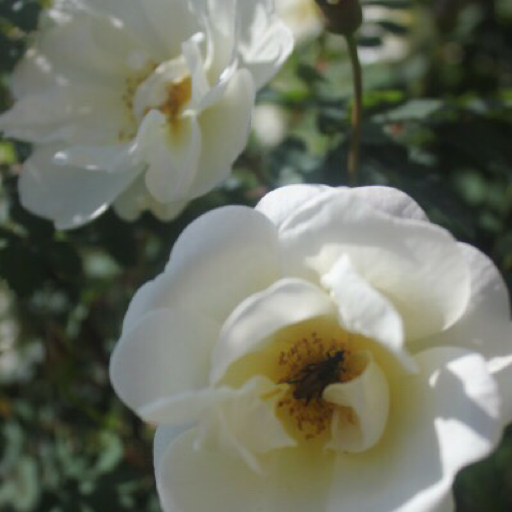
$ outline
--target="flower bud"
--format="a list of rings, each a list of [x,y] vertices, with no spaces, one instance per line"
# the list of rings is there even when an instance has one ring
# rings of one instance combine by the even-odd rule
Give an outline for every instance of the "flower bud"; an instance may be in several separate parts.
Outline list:
[[[333,33],[344,35],[351,35],[361,26],[363,19],[362,9],[359,0],[315,0],[322,13],[327,30]]]

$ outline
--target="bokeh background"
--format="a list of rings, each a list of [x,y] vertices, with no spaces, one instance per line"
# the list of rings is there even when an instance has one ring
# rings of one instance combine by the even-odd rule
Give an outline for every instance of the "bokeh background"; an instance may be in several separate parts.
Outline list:
[[[158,512],[153,476],[151,450],[152,433],[117,400],[108,382],[108,362],[128,303],[139,286],[162,270],[175,239],[189,222],[208,209],[228,203],[252,205],[268,190],[288,183],[317,182],[339,185],[348,183],[345,167],[350,114],[351,76],[343,39],[323,34],[320,25],[311,18],[311,0],[278,0],[283,17],[288,17],[298,37],[298,49],[272,83],[259,96],[249,147],[236,163],[234,175],[217,190],[191,203],[181,217],[166,225],[147,215],[132,224],[122,222],[110,211],[89,226],[70,232],[56,232],[51,224],[21,209],[15,187],[21,164],[31,149],[18,141],[0,139],[0,512],[76,512],[116,511]],[[424,207],[432,220],[446,226],[458,239],[471,243],[492,257],[512,288],[512,0],[366,0],[365,7],[366,22],[358,36],[365,79],[364,114],[360,184],[384,184],[402,188]],[[497,451],[491,457],[460,472],[454,487],[458,512],[510,512],[512,508],[512,428],[508,428]],[[44,0],[0,0],[0,111],[10,106],[9,75],[32,38]]]

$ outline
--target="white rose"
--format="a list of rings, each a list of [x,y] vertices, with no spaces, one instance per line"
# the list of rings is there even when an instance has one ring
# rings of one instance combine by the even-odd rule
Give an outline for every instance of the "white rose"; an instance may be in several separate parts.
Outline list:
[[[0,117],[0,129],[8,136],[36,143],[34,154],[25,164],[20,177],[21,201],[28,210],[52,220],[60,228],[76,227],[96,217],[112,203],[121,216],[132,220],[147,208],[160,218],[169,219],[177,215],[188,201],[209,191],[229,174],[234,160],[245,147],[256,90],[266,83],[277,71],[292,49],[291,32],[274,16],[272,0],[59,0],[44,15],[34,43],[15,71],[12,80],[12,91],[16,101],[12,109]]]
[[[512,329],[509,300],[504,282],[489,259],[473,247],[456,242],[444,228],[430,224],[421,208],[402,192],[389,188],[334,189],[322,186],[293,185],[266,195],[255,209],[231,205],[203,215],[184,231],[173,249],[165,272],[138,290],[125,317],[122,336],[111,358],[111,379],[119,397],[144,419],[159,425],[155,440],[155,470],[162,506],[166,512],[313,512],[453,512],[451,485],[461,467],[487,456],[498,443],[503,426],[512,419]]]

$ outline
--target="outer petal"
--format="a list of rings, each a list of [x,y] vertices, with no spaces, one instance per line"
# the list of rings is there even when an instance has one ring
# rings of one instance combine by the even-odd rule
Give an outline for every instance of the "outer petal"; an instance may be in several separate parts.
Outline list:
[[[467,308],[462,318],[453,326],[449,329],[423,341],[422,345],[426,347],[447,345],[464,347],[481,353],[489,362],[489,366],[499,385],[503,402],[503,418],[506,425],[512,420],[512,397],[510,393],[512,386],[512,325],[508,292],[505,282],[495,266],[489,258],[475,248],[466,244],[459,244],[471,271],[471,297]]]
[[[330,270],[342,253],[349,255],[359,274],[389,299],[401,314],[405,324],[408,339],[416,339],[439,331],[455,323],[465,310],[469,296],[469,271],[459,248],[450,234],[440,227],[416,220],[393,217],[367,206],[344,189],[321,193],[308,201],[285,221],[280,228],[280,239],[284,257],[288,263],[289,272],[293,275],[302,275],[315,280]]]
[[[445,348],[429,350],[417,356],[421,374],[395,383],[392,398],[392,412],[386,433],[379,445],[370,451],[352,456],[340,456],[337,463],[327,512],[346,512],[363,509],[367,512],[449,512],[449,496],[455,474],[464,466],[488,455],[496,445],[501,432],[498,392],[494,381],[487,371],[485,362],[479,355],[458,349]]]
[[[197,433],[193,429],[177,438],[168,448],[165,454],[160,456],[156,474],[158,488],[162,507],[165,512],[220,512],[233,511],[256,512],[302,512],[323,511],[327,493],[330,484],[333,457],[325,454],[317,455],[293,449],[276,450],[261,458],[262,474],[251,470],[240,458],[227,454],[223,450],[207,449],[196,450],[194,444]],[[200,482],[200,493],[198,488]]]
[[[160,399],[185,391],[202,388],[207,385],[207,377],[209,365],[209,356],[211,348],[218,338],[218,325],[201,315],[175,309],[160,309],[150,313],[133,329],[124,333],[114,350],[110,364],[110,378],[116,392],[127,405],[138,412],[144,407]]]
[[[267,193],[258,203],[255,208],[266,216],[279,228],[285,220],[310,199],[315,197],[322,192],[328,192],[333,189],[327,186],[323,185],[296,184],[278,188]]]
[[[358,187],[350,189],[350,194],[371,206],[390,215],[406,219],[414,219],[428,222],[428,218],[423,210],[410,196],[399,190],[391,187],[379,186],[367,186],[365,187]]]
[[[228,84],[223,97],[213,106],[201,113],[199,120],[202,136],[202,150],[198,166],[199,171],[190,191],[191,198],[205,194],[222,181],[230,174],[233,163],[244,149],[246,144],[250,126],[250,120],[255,98],[255,90],[251,75],[245,70],[240,70],[234,74]]]
[[[123,172],[113,173],[102,171],[89,171],[74,167],[55,165],[52,161],[52,157],[56,150],[53,146],[44,146],[35,151],[23,166],[19,181],[20,200],[25,208],[34,213],[53,221],[58,229],[68,229],[80,226],[101,214],[117,196],[125,190],[136,177],[140,170],[136,168],[127,169]]]
[[[283,187],[274,190],[265,195],[255,208],[268,216],[278,227],[300,207],[304,205],[308,200],[323,192],[329,193],[334,188],[323,185],[296,184]],[[357,198],[373,208],[393,216],[428,221],[427,216],[415,201],[406,194],[394,188],[381,186],[370,186],[348,189],[340,186],[337,190],[344,190],[349,194]]]
[[[219,342],[212,355],[211,380],[214,384],[219,381],[229,366],[239,358],[251,352],[262,349],[270,340],[270,336],[286,326],[298,323],[319,316],[336,314],[334,308],[328,296],[315,286],[301,280],[288,278],[279,281],[269,288],[250,297],[236,308],[227,320],[222,329]]]
[[[145,314],[153,309],[177,304],[192,311],[197,311],[214,319],[221,325],[234,308],[248,296],[267,287],[281,277],[281,271],[277,246],[277,234],[273,225],[262,215],[247,207],[235,206],[227,206],[208,213],[196,220],[187,227],[174,245],[170,260],[164,273],[141,288],[132,301],[124,321],[123,332],[135,325]]]
[[[379,343],[395,356],[409,371],[414,371],[415,366],[411,358],[404,349],[404,336],[402,319],[390,302],[361,278],[354,269],[348,256],[342,256],[322,279],[322,284],[329,289],[338,309],[340,324],[350,332],[361,334]]]

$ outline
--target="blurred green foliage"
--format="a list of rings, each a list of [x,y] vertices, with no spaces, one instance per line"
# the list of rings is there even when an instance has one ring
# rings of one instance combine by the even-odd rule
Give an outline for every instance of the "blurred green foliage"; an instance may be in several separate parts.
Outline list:
[[[24,211],[17,200],[16,181],[20,165],[31,149],[18,141],[0,140],[0,508],[1,512],[45,511],[158,511],[151,461],[151,431],[118,402],[108,382],[108,362],[126,307],[135,290],[162,269],[175,239],[189,222],[208,209],[227,203],[253,204],[269,189],[291,182],[322,182],[335,185],[348,183],[345,169],[350,115],[350,76],[342,39],[323,36],[300,47],[274,82],[260,94],[259,102],[276,106],[287,121],[284,138],[277,144],[266,145],[255,135],[236,165],[236,172],[221,188],[192,203],[178,220],[165,225],[147,215],[128,225],[109,212],[90,225],[72,232],[56,232],[51,224]],[[512,288],[512,23],[511,0],[367,0],[371,4],[411,9],[422,37],[392,19],[379,21],[383,33],[392,32],[405,39],[416,38],[407,57],[396,62],[377,62],[364,68],[366,86],[360,184],[386,184],[401,188],[417,200],[435,221],[449,228],[456,237],[479,247],[493,258]],[[455,486],[458,512],[509,512],[512,508],[512,429],[508,430],[494,456],[461,472]],[[0,0],[0,110],[9,107],[8,76],[26,47],[37,24],[41,3],[36,0]],[[383,40],[363,33],[360,45],[377,48]]]

